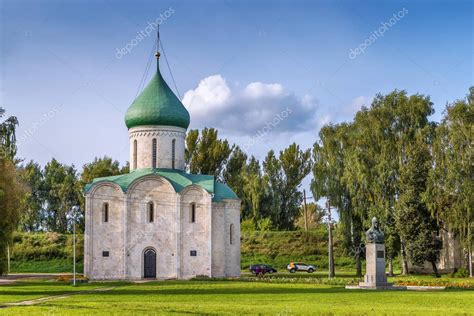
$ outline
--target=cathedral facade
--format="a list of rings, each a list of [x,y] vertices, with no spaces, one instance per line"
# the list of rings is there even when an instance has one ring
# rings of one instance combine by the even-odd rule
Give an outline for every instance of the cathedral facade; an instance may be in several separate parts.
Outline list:
[[[86,204],[85,219],[84,274],[92,280],[110,279],[131,280],[153,278],[165,279],[170,278],[185,279],[200,275],[212,277],[240,276],[240,200],[229,187],[216,181],[213,176],[192,174],[185,172],[185,135],[191,119],[188,112],[163,79],[157,61],[157,73],[128,109],[125,120],[129,133],[130,155],[130,172],[126,174],[95,179],[85,187]]]

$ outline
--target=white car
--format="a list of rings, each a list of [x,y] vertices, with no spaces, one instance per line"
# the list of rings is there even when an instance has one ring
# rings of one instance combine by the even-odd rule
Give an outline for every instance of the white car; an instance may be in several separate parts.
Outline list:
[[[304,263],[296,263],[296,262],[292,264],[288,264],[287,269],[290,273],[294,273],[298,271],[305,271],[309,273],[313,273],[315,271],[315,267],[311,265],[308,265]]]

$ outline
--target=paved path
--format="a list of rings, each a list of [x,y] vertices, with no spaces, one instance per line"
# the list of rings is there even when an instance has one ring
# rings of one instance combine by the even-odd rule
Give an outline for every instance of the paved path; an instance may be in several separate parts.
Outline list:
[[[58,277],[56,276],[65,275],[69,275],[71,274],[63,273],[58,274],[44,273],[25,273],[23,274],[10,274],[5,276],[1,276],[0,279],[0,286],[3,285],[15,283],[16,281],[24,279],[52,279]]]
[[[2,303],[5,305],[0,307],[1,308],[16,306],[29,306],[39,304],[48,301],[59,299],[63,299],[74,295],[85,294],[96,292],[100,292],[112,290],[112,289],[116,287],[108,287],[104,288],[99,288],[91,290],[74,292],[70,293],[64,293],[66,294],[44,297],[36,299],[9,303]]]

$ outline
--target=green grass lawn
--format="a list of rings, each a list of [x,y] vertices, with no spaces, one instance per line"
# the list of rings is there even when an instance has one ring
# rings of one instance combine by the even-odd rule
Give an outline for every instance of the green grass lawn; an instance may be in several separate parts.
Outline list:
[[[27,260],[17,261],[13,260],[11,263],[11,272],[14,273],[65,273],[72,272],[73,266],[73,260],[61,258],[62,259],[40,260]],[[76,267],[78,273],[82,273],[83,269],[83,264],[82,260],[77,262]]]
[[[20,281],[16,283],[7,285],[0,285],[0,307],[3,303],[10,302],[14,302],[39,298],[49,296],[58,295],[71,292],[75,292],[94,289],[99,287],[103,287],[103,285],[95,283],[84,284],[74,287],[64,282],[60,282],[45,280],[30,280],[26,281]]]
[[[81,285],[75,288],[68,284],[57,282],[46,281],[28,282],[0,286],[0,302],[14,302],[43,296],[56,295],[66,292],[89,290],[96,287],[116,286],[113,290],[76,295],[63,299],[50,301],[34,306],[0,308],[0,314],[5,315],[98,315],[109,314],[118,315],[169,314],[268,314],[279,315],[302,314],[410,314],[431,315],[454,314],[474,314],[474,290],[449,290],[438,292],[418,292],[406,291],[402,292],[346,290],[342,286],[296,283],[269,283],[257,281],[250,282],[236,281],[160,281],[141,284],[125,283],[94,283],[87,285]]]

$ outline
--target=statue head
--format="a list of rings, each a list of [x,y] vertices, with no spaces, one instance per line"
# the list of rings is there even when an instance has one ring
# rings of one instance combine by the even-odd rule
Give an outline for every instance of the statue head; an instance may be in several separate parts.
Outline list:
[[[376,217],[373,217],[372,220],[372,227],[376,229],[379,229],[378,221]]]

